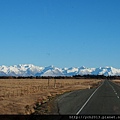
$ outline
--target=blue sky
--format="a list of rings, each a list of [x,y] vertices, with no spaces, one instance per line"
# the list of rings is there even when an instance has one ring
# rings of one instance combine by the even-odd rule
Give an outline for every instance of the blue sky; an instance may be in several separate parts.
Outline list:
[[[77,67],[84,66],[89,67],[112,66],[118,68],[120,68],[120,15],[120,0],[0,0],[0,46],[0,65],[9,65],[7,66],[18,64],[32,64],[40,66],[46,66],[53,65],[57,67]]]

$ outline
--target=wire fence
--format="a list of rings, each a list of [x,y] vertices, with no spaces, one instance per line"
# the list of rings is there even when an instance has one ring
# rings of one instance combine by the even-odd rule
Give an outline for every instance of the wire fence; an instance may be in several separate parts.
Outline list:
[[[0,79],[0,100],[4,100],[4,98],[8,98],[22,96],[27,96],[27,95],[40,93],[46,90],[55,89],[63,88],[71,85],[86,85],[90,86],[90,84],[95,83],[94,82],[95,80],[91,83],[91,81],[87,81],[75,80],[64,80],[49,79],[45,80],[41,80],[33,81],[35,80],[31,81],[27,80],[23,81],[25,80],[19,81],[20,80],[15,80],[11,81],[13,80],[6,81],[2,80],[2,82]]]

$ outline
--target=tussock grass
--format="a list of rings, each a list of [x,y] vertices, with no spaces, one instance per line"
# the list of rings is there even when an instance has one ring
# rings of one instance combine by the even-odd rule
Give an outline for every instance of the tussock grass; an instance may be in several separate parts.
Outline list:
[[[113,82],[119,85],[120,85],[120,80],[112,80]]]
[[[35,111],[34,110],[33,108],[35,107],[36,103],[41,104],[45,102],[49,101],[49,99],[59,94],[64,94],[62,93],[67,92],[80,89],[89,89],[94,86],[95,88],[101,81],[102,80],[89,79],[91,80],[83,79],[55,79],[57,80],[51,79],[1,79],[0,82],[0,114],[30,114]]]

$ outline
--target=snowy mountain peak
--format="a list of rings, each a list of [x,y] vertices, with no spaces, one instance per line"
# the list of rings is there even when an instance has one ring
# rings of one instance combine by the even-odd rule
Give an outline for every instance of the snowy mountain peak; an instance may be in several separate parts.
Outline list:
[[[86,67],[85,66],[81,66],[80,69],[85,69]]]
[[[51,69],[56,68],[52,65],[48,66],[45,67]]]
[[[44,67],[36,66],[32,64],[18,64],[20,65],[6,66],[4,65],[0,66],[0,76],[65,76],[82,75],[87,75],[85,74],[94,75],[106,75],[104,76],[112,75],[110,76],[116,75],[120,75],[120,69],[117,69],[112,67],[106,66],[107,67],[91,68],[87,68],[83,66],[81,67],[77,67],[63,68],[59,68],[52,65],[50,66]]]

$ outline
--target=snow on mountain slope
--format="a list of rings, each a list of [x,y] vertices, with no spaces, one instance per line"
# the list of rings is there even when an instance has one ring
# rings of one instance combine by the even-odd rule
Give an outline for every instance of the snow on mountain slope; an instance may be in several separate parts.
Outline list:
[[[93,75],[103,75],[107,76],[109,75],[113,76],[114,75],[120,75],[120,69],[112,68],[114,67],[108,67],[92,68],[87,68],[83,66],[82,67],[78,67],[64,68],[59,68],[55,67],[52,65],[53,66],[43,67],[37,66],[30,64],[18,64],[20,65],[6,66],[4,65],[0,66],[0,76],[65,76],[82,75],[88,75],[86,74]]]
[[[57,68],[53,66],[47,66],[49,67],[45,67],[41,72],[35,74],[35,76],[64,76],[63,72],[62,74],[62,69]]]
[[[78,74],[81,75],[87,75],[87,74],[91,75],[91,74],[95,69],[96,68],[92,68],[80,67],[79,70]]]
[[[120,69],[118,69],[111,67],[99,67],[101,68],[96,68],[95,71],[94,71],[90,74],[97,75],[103,75],[107,76],[120,75]]]
[[[63,74],[66,76],[70,76],[77,75],[78,71],[79,68],[73,67],[69,68],[67,68],[63,69]]]
[[[5,76],[3,74],[4,73],[5,74],[8,76],[34,76],[34,74],[36,74],[38,72],[42,71],[43,67],[33,66],[35,65],[29,64],[23,64],[25,65],[21,64],[20,65],[8,66],[0,66],[0,72],[0,76]],[[2,75],[1,73],[2,71],[3,72]]]

